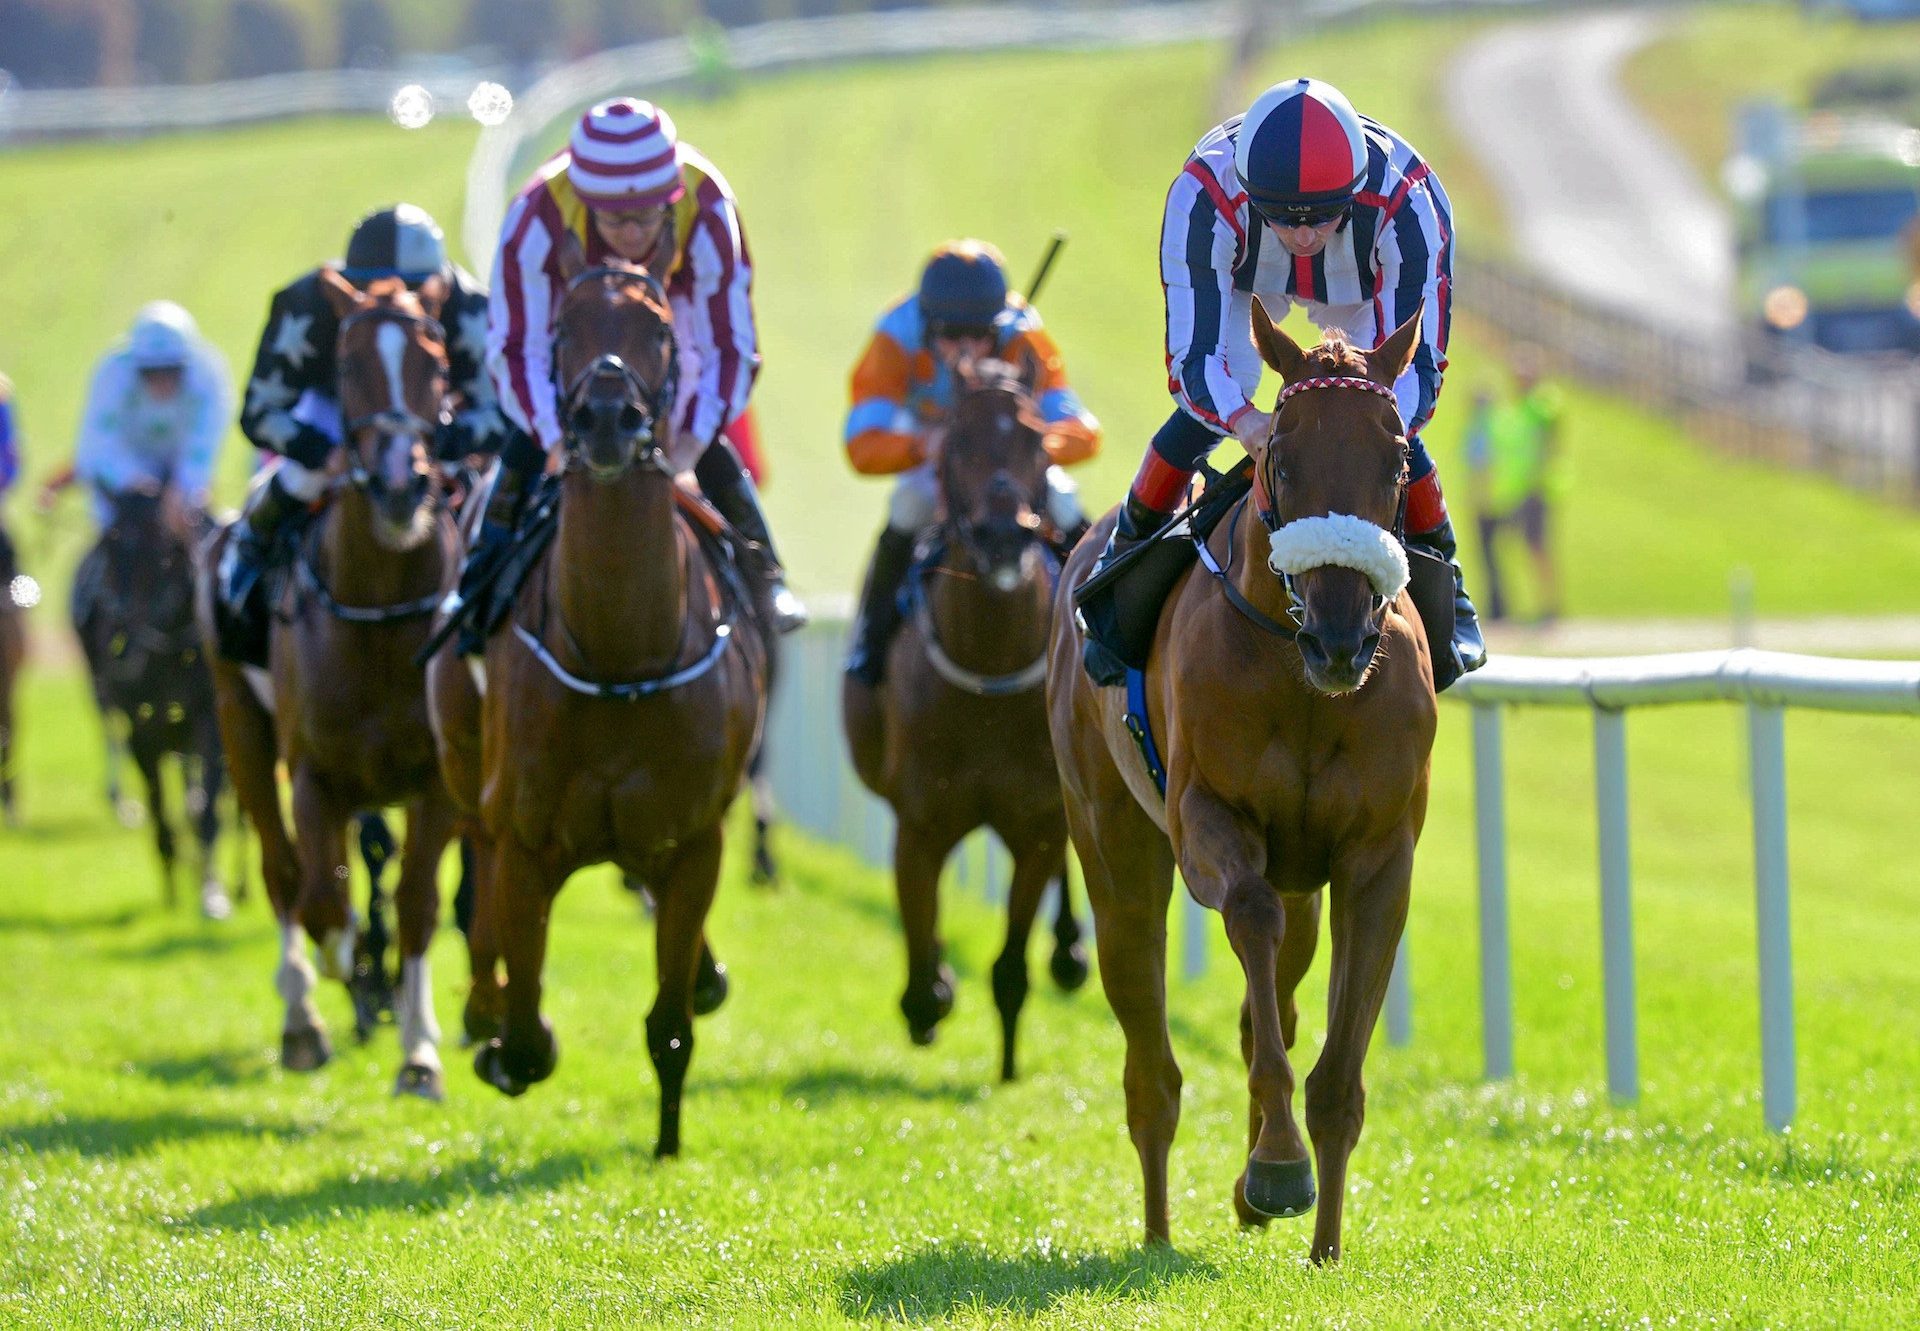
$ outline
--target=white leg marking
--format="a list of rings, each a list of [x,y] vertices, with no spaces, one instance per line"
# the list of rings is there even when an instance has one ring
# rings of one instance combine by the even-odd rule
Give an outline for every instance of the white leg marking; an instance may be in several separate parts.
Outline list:
[[[311,997],[317,982],[316,975],[301,946],[301,931],[296,923],[289,921],[281,925],[281,957],[275,978],[276,986],[287,1007],[285,1030],[319,1029],[321,1021]]]
[[[400,992],[396,1000],[401,1044],[406,1065],[439,1069],[441,1062],[438,1050],[441,1034],[434,1008],[429,960],[423,955],[403,959]]]

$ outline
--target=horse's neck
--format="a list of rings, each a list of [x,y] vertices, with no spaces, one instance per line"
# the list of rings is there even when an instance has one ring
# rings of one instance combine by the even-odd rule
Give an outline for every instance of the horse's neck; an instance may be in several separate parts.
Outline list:
[[[547,567],[548,601],[564,625],[564,636],[549,628],[549,646],[563,646],[580,656],[579,666],[592,677],[608,680],[640,677],[671,666],[680,650],[684,633],[686,574],[674,512],[673,480],[659,471],[635,467],[613,482],[597,483],[581,472],[570,473],[564,481],[554,548]]]
[[[330,596],[347,606],[370,607],[390,605],[431,595],[440,585],[445,561],[443,533],[437,528],[411,549],[396,552],[381,544],[375,534],[373,507],[362,492],[348,486],[335,495],[320,523],[317,564]]]
[[[962,563],[959,552],[951,551],[939,569],[928,574],[926,589],[928,608],[942,650],[963,667],[987,675],[1014,673],[1030,665],[1045,652],[1051,619],[1051,586],[1044,552],[1035,544],[1024,559],[1022,580],[1011,591],[1000,592]]]

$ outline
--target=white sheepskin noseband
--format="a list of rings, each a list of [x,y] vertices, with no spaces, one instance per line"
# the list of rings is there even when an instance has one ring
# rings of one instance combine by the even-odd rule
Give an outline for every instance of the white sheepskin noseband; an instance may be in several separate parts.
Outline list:
[[[1277,575],[1299,575],[1317,567],[1346,567],[1366,574],[1378,596],[1393,600],[1407,585],[1410,574],[1405,550],[1390,531],[1354,515],[1334,514],[1292,520],[1271,533],[1269,565]]]

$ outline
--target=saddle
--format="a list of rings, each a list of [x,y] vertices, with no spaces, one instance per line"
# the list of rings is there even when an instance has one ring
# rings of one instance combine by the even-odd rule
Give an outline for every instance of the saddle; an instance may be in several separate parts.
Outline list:
[[[1158,530],[1073,590],[1074,600],[1087,634],[1085,664],[1096,685],[1122,685],[1130,671],[1144,671],[1167,595],[1199,557],[1199,548],[1252,489],[1253,461],[1245,457],[1223,474],[1202,469],[1205,489]],[[1453,573],[1444,559],[1403,539],[1410,567],[1409,593],[1420,613],[1436,675],[1436,691],[1454,679],[1451,648],[1455,606]]]

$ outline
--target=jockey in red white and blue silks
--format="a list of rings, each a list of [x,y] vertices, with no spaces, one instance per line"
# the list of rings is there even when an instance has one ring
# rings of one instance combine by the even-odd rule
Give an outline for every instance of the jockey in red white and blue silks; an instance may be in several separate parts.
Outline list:
[[[1437,474],[1420,438],[1441,393],[1451,315],[1452,216],[1446,193],[1426,162],[1394,131],[1357,113],[1339,91],[1318,80],[1297,78],[1263,92],[1245,116],[1227,121],[1204,135],[1168,191],[1159,261],[1165,294],[1167,384],[1178,408],[1156,435],[1135,479],[1102,563],[1159,528],[1184,499],[1198,464],[1228,434],[1250,445],[1266,438],[1272,418],[1252,401],[1264,367],[1249,333],[1252,302],[1257,295],[1276,320],[1297,304],[1318,327],[1340,329],[1359,347],[1370,350],[1419,309],[1421,335],[1411,366],[1393,388],[1411,449],[1407,538],[1445,557],[1454,567],[1457,595],[1454,649],[1458,671],[1475,669],[1485,661],[1477,619],[1460,581],[1452,531]]]
[[[499,533],[509,527],[527,478],[560,454],[564,441],[552,373],[553,315],[564,293],[560,255],[573,244],[590,267],[614,260],[643,265],[664,284],[680,351],[679,398],[674,407],[674,461],[690,465],[703,493],[760,552],[782,627],[797,627],[805,611],[785,587],[753,482],[724,432],[746,407],[760,364],[752,300],[752,266],[734,195],[722,175],[691,146],[680,141],[670,115],[647,102],[624,98],[596,104],[576,123],[567,147],[539,168],[508,207],[492,274],[488,360],[504,410],[531,437],[526,447],[506,449],[470,571],[483,562]]]

